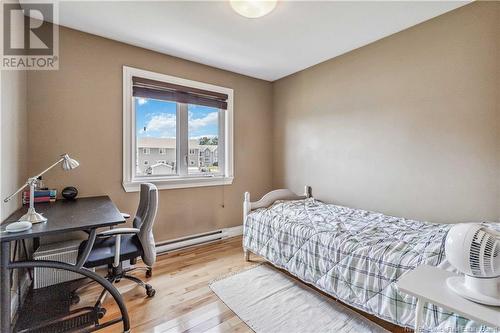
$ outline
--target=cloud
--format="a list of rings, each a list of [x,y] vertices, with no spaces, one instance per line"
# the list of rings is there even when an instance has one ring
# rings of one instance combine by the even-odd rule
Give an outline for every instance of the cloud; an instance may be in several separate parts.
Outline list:
[[[151,116],[151,118],[147,121],[145,126],[146,130],[143,128],[139,130],[139,135],[165,138],[170,137],[176,137],[176,115],[171,113],[159,113]],[[212,137],[217,135],[209,135],[195,132],[197,131],[205,129],[210,126],[217,125],[218,123],[218,112],[207,113],[204,117],[193,119],[193,113],[188,113],[189,123],[189,129],[190,137]]]
[[[189,139],[194,139],[198,140],[205,137],[208,138],[216,138],[219,136],[217,135],[210,134],[208,135],[203,135],[191,136],[190,134]]]
[[[143,98],[137,98],[137,101],[139,105],[143,105],[147,103],[147,99]]]
[[[176,118],[175,114],[161,113],[163,114],[157,114],[152,116],[150,120],[146,124],[146,131],[142,131],[142,133],[147,133],[151,137],[154,131],[155,136],[162,137],[175,137],[176,129]]]
[[[212,113],[208,113],[205,117],[193,119],[192,114],[193,113],[189,113],[188,118],[189,116],[189,130],[191,131],[195,131],[210,125],[216,125],[218,122],[218,112],[210,112]]]

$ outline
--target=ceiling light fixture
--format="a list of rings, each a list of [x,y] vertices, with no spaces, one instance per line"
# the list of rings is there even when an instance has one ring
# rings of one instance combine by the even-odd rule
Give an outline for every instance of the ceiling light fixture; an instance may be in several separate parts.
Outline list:
[[[230,4],[233,10],[239,14],[247,18],[257,18],[262,17],[268,14],[275,8],[277,4],[277,0],[230,0]]]

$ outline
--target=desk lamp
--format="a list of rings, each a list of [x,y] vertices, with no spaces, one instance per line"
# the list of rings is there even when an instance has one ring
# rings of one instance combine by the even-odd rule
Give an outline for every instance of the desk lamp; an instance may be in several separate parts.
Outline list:
[[[73,159],[67,154],[63,154],[59,160],[43,171],[35,176],[28,178],[27,182],[15,192],[3,200],[6,202],[10,201],[10,200],[27,186],[31,187],[30,188],[30,199],[28,212],[19,219],[21,221],[27,221],[33,224],[47,221],[47,219],[40,214],[35,211],[34,202],[34,193],[35,187],[38,177],[39,177],[60,163],[61,163],[62,169],[66,171],[69,171],[78,167],[79,166],[79,162]]]

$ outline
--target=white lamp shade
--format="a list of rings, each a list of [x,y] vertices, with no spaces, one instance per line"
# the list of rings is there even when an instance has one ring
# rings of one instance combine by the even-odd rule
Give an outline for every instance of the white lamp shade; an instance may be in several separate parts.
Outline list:
[[[264,16],[268,14],[275,8],[277,4],[277,0],[230,0],[230,4],[233,9],[239,14],[245,17],[250,18],[258,18]]]
[[[71,158],[70,158],[68,154],[65,154],[63,157],[62,168],[66,171],[72,170],[78,167],[79,166],[79,162]]]

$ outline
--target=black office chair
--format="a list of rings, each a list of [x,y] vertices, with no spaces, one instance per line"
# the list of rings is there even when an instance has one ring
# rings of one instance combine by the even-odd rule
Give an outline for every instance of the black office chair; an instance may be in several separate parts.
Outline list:
[[[156,260],[156,250],[152,230],[157,211],[158,203],[158,192],[157,188],[154,184],[146,183],[141,185],[139,206],[133,221],[133,228],[117,228],[104,231],[98,234],[84,267],[91,268],[107,265],[108,271],[106,278],[112,283],[118,282],[122,279],[127,279],[132,281],[145,288],[147,297],[154,297],[155,291],[151,285],[145,283],[137,277],[126,274],[135,269],[146,269],[146,277],[152,277],[152,266]],[[130,269],[123,269],[123,261],[130,260],[131,264],[135,264],[138,257],[140,256],[147,267],[134,267]],[[101,305],[106,295],[106,290],[103,290],[97,301],[95,306],[99,311],[99,317],[102,318],[105,313],[105,309]],[[87,241],[81,243],[79,250],[79,255],[82,253]],[[126,218],[131,216],[124,214]]]

